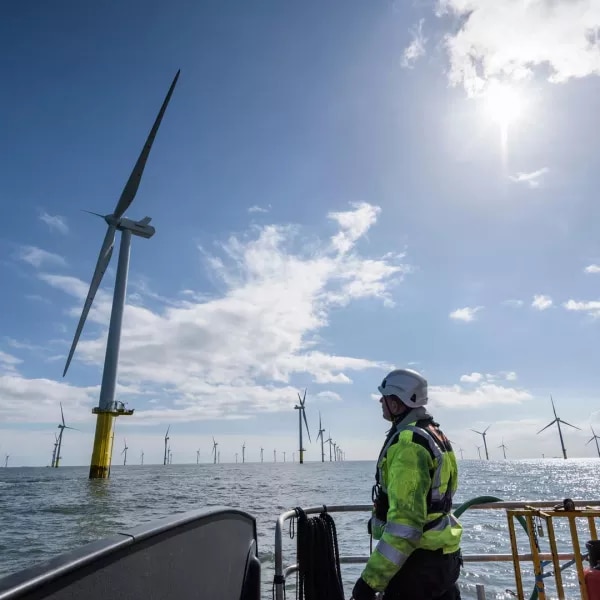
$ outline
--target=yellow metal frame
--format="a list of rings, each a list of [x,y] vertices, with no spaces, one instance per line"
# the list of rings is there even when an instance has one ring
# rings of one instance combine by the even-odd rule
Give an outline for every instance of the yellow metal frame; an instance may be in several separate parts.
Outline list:
[[[587,590],[584,579],[584,567],[577,526],[577,519],[586,519],[591,540],[598,540],[595,519],[600,518],[600,510],[588,507],[569,511],[558,508],[547,510],[530,507],[506,510],[518,600],[525,600],[520,563],[524,558],[519,552],[517,542],[515,519],[525,519],[535,577],[535,584],[538,594],[538,600],[546,600],[542,559],[535,523],[536,518],[544,521],[550,547],[550,553],[553,566],[553,574],[556,584],[558,600],[566,600],[561,571],[560,558],[557,546],[554,525],[554,519],[567,519],[571,537],[571,542],[581,596],[581,600],[588,600]]]

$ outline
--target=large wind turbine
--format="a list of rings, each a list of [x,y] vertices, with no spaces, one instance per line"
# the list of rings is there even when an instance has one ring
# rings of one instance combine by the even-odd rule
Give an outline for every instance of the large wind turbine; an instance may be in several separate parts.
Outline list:
[[[304,392],[304,397],[301,397],[298,392],[299,405],[295,405],[294,409],[299,411],[299,463],[303,465],[304,459],[303,436],[302,437],[303,431],[302,420],[304,419],[305,424],[308,437],[310,442],[310,435],[307,421],[305,411],[306,388]]]
[[[141,464],[143,467],[144,463],[144,452],[142,448],[141,453]]]
[[[169,436],[170,425],[169,425],[166,431],[164,438],[164,452],[163,465],[167,465],[168,463],[169,456],[168,455],[169,450],[168,446]]]
[[[112,451],[111,432],[115,417],[133,414],[133,409],[125,409],[124,404],[115,400],[121,330],[126,291],[131,240],[132,235],[149,239],[154,235],[155,229],[150,224],[151,218],[147,216],[138,221],[125,218],[124,214],[135,198],[151,148],[174,89],[179,76],[179,70],[174,78],[141,152],[113,212],[103,217],[108,227],[98,258],[96,266],[62,376],[66,375],[95,296],[112,256],[117,231],[121,231],[121,240],[108,335],[100,394],[99,403],[92,411],[97,417],[94,443],[89,478],[109,478]]]
[[[262,447],[261,446],[260,451],[261,463],[265,462],[264,461],[264,448]]]
[[[242,463],[245,463],[245,451],[246,445],[245,447],[245,442],[244,440],[242,447]]]
[[[61,450],[63,434],[65,429],[75,430],[76,429],[65,425],[65,421],[62,403],[60,403],[61,417],[61,423],[59,423],[58,427],[60,431],[58,436],[56,452],[54,463],[54,467],[57,468],[59,467],[59,462],[61,458]]]
[[[600,436],[596,435],[594,430],[592,426],[590,424],[591,430],[593,435],[587,443],[586,441],[586,445],[593,441],[595,441],[596,446],[599,458],[600,456],[600,447],[598,441],[600,438]]]
[[[581,430],[580,428],[570,424],[564,421],[557,416],[552,396],[550,396],[554,415],[555,419],[550,423],[539,431],[538,430],[537,435],[546,429],[556,423],[558,428],[559,436],[564,460],[567,459],[567,454],[562,434],[561,427],[561,423],[568,426],[576,429]]]
[[[489,455],[487,445],[486,436],[487,432],[491,426],[490,424],[486,429],[482,432],[472,429],[470,430],[480,435],[482,435],[485,450],[486,460],[489,460]]]
[[[197,455],[197,459],[196,464],[199,464],[200,453],[200,449],[198,449],[196,453]]]
[[[5,460],[4,467],[7,468],[8,468],[8,461],[10,457],[10,455],[8,454],[6,455],[5,456]]]
[[[325,431],[322,427],[321,418],[321,414],[319,411],[319,431],[317,437],[317,439],[321,438],[321,452],[322,462],[324,462],[325,455],[324,450],[324,437],[323,435]]]
[[[332,462],[332,449],[333,441],[331,437],[330,432],[328,432],[328,440],[325,440],[326,443],[329,443],[329,461]]]

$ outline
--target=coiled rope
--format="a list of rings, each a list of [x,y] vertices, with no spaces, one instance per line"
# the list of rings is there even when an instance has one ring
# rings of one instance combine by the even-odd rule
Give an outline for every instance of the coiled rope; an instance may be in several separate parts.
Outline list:
[[[296,588],[298,600],[344,600],[344,596],[340,565],[338,543],[335,522],[324,505],[324,511],[317,516],[309,518],[301,508],[296,508],[297,520],[297,549],[298,571],[298,584]]]

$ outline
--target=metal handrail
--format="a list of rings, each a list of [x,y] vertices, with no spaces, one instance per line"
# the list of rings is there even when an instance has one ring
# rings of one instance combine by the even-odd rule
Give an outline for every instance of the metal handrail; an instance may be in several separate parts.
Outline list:
[[[286,521],[297,516],[296,510],[288,510],[280,515],[276,522],[275,533],[275,575],[274,580],[275,600],[284,600],[284,585],[287,577],[299,569],[296,563],[283,568],[283,529]],[[502,501],[471,505],[468,510],[488,510],[515,509],[530,507],[539,508],[562,506],[564,501],[551,500],[545,501]],[[351,504],[349,505],[323,505],[302,509],[305,514],[318,514],[324,511],[329,513],[344,512],[372,512],[373,504]],[[463,554],[463,562],[513,562],[513,554]],[[363,564],[367,562],[369,556],[339,556],[340,564]],[[574,500],[575,507],[600,506],[600,500]],[[574,553],[560,553],[557,557],[561,560],[570,560],[574,558]],[[532,560],[532,554],[521,554],[518,559],[522,561]],[[545,560],[551,560],[552,554],[541,554],[540,559]],[[458,508],[461,504],[456,503],[452,508]]]

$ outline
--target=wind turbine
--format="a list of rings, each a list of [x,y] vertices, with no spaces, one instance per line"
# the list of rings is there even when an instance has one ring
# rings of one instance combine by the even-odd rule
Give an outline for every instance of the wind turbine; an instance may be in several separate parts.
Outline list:
[[[329,431],[328,436],[328,440],[325,440],[326,443],[329,443],[329,461],[332,462],[332,448],[333,442]]]
[[[167,465],[169,456],[168,455],[169,450],[168,447],[169,435],[170,425],[169,425],[166,431],[164,438],[164,452],[163,465]]]
[[[260,451],[261,463],[265,462],[264,461],[264,448],[262,447],[261,446]]]
[[[286,453],[287,452],[283,451],[284,463],[286,462]]]
[[[5,454],[5,462],[4,467],[7,468],[8,466],[8,460],[10,456],[8,453],[6,456]]]
[[[324,452],[324,438],[323,433],[326,431],[322,428],[321,419],[321,414],[319,411],[319,431],[317,437],[317,439],[321,438],[321,452],[322,462],[324,462],[325,453]]]
[[[121,453],[123,456],[124,454],[124,461],[123,465],[125,466],[126,465],[127,453],[128,447],[126,442],[126,438],[124,438],[124,447]]]
[[[245,442],[244,440],[242,447],[242,463],[245,463]]]
[[[169,456],[169,465],[173,464],[172,463],[172,458],[173,458],[171,449],[170,448],[169,446],[169,452],[168,450]]]
[[[115,400],[121,330],[125,302],[131,240],[132,235],[149,239],[154,235],[155,229],[150,224],[151,218],[147,216],[138,221],[125,218],[124,214],[131,205],[136,195],[151,148],[179,76],[179,70],[174,78],[131,174],[112,213],[102,216],[108,226],[100,251],[90,286],[62,376],[66,375],[95,296],[112,257],[117,230],[121,232],[121,239],[103,372],[99,403],[92,411],[97,417],[95,436],[90,468],[89,478],[108,478],[110,473],[110,459],[112,452],[111,435],[112,425],[115,417],[133,414],[133,409],[126,410],[123,403]]]
[[[334,461],[337,461],[337,444],[334,442],[332,442],[333,447]]]
[[[292,455],[292,460],[294,464],[295,462],[295,453],[293,450]]]
[[[596,435],[594,430],[592,426],[590,425],[593,436],[587,443],[586,441],[586,445],[593,441],[595,441],[596,446],[598,454],[599,458],[600,456],[600,447],[598,441],[600,438],[600,436]]]
[[[503,438],[502,440],[502,444],[497,448],[502,448],[503,450],[503,454],[505,461],[506,459],[506,451],[507,447],[504,443]]]
[[[238,462],[238,454],[236,451],[235,456],[235,461],[237,465]]]
[[[275,450],[274,448],[274,462],[277,462],[276,448]]]
[[[62,403],[60,403],[61,417],[61,422],[58,426],[59,430],[58,440],[58,444],[55,458],[54,467],[57,468],[59,467],[59,462],[61,458],[61,450],[63,433],[65,429],[75,430],[76,429],[65,425],[64,413],[63,410]]]
[[[143,467],[144,463],[144,452],[142,448],[141,455],[141,464]]]
[[[305,411],[306,389],[305,389],[303,399],[298,392],[299,404],[294,406],[294,409],[299,411],[299,463],[303,465],[304,459],[304,452],[302,436],[303,431],[302,422],[303,418],[306,428],[307,434],[310,441],[310,435],[307,421]]]
[[[57,434],[56,433],[54,434],[55,440],[52,455],[51,467],[55,468],[55,463],[57,454],[58,438]]]
[[[200,453],[200,449],[198,449],[196,453],[197,455],[197,463],[195,464],[199,464]]]
[[[476,446],[478,452],[479,460],[481,460],[481,447],[483,446]]]
[[[554,415],[555,419],[550,423],[539,431],[538,430],[537,435],[555,423],[557,424],[562,451],[564,459],[567,459],[567,454],[562,434],[561,427],[561,423],[568,426],[576,429],[581,430],[580,428],[570,424],[564,421],[557,416],[552,396],[550,396]]]
[[[214,435],[213,437],[213,446],[212,453],[214,456],[214,464],[217,464],[217,448],[218,444],[215,440]]]
[[[489,456],[488,451],[486,437],[487,432],[491,426],[490,424],[486,429],[482,432],[472,429],[470,430],[482,436],[485,450],[486,460],[489,460]]]

